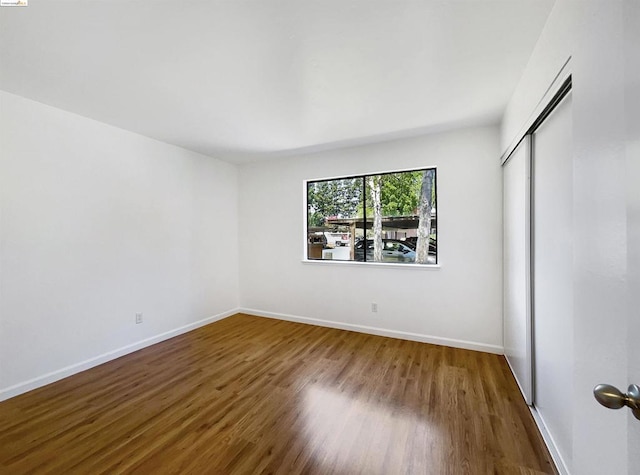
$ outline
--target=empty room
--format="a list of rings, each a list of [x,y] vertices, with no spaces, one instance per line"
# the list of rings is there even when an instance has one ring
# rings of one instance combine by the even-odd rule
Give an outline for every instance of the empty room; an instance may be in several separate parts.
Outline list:
[[[548,474],[634,474],[640,465],[640,279],[640,3],[636,0],[186,0],[0,0],[0,474]]]

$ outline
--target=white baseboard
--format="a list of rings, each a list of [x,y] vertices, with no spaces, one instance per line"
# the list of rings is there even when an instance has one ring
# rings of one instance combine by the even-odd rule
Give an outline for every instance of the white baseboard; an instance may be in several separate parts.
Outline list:
[[[502,355],[505,349],[501,346],[461,340],[438,337],[427,335],[380,328],[312,318],[264,311],[247,308],[241,308],[237,311],[243,313],[263,317],[314,325],[382,336],[445,346],[478,351]]]
[[[0,402],[81,372],[138,350],[152,345],[238,313],[243,313],[270,318],[358,332],[452,347],[498,354],[503,354],[503,348],[499,346],[473,342],[380,328],[312,318],[269,312],[246,308],[238,308],[221,313],[148,338],[43,375],[0,390]]]
[[[187,332],[238,313],[239,309],[233,309],[177,328],[145,339],[97,356],[43,375],[0,390],[0,402],[62,379],[110,361],[125,355]]]
[[[537,411],[535,407],[530,406],[530,410],[541,434],[553,460],[560,475],[571,475],[563,458],[557,448],[557,446],[552,436],[548,430],[541,414]]]

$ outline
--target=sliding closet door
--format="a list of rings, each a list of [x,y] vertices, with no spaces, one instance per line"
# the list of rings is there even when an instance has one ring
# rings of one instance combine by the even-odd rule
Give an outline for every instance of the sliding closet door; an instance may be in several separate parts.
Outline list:
[[[573,396],[573,230],[573,170],[571,94],[569,93],[533,133],[532,140],[533,197],[532,202],[533,224],[532,244],[533,260],[533,291],[534,391],[534,405],[552,437],[566,465],[571,467],[572,447],[572,411],[566,409]],[[594,226],[598,225],[594,218]]]
[[[504,321],[504,341],[505,355],[527,403],[532,405],[532,347],[530,300],[530,136],[527,135],[503,165],[503,215],[504,231],[503,238],[504,252],[503,261],[504,295],[503,307]]]

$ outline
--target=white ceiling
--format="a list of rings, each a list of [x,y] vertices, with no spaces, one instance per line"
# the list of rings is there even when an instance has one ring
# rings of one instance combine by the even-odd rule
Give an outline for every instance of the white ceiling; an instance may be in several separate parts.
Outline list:
[[[553,0],[202,0],[30,0],[28,7],[0,8],[0,89],[211,156],[238,162],[293,153],[378,141],[475,124],[497,123],[522,73],[553,4]]]

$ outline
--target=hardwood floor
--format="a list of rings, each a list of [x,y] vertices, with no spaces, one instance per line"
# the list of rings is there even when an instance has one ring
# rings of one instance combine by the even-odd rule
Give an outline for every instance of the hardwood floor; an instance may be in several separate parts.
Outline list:
[[[304,474],[545,474],[556,473],[503,357],[495,355],[262,318],[239,314],[116,360],[0,404],[0,471],[4,474],[42,473],[63,474],[132,473],[257,474],[261,473]]]

